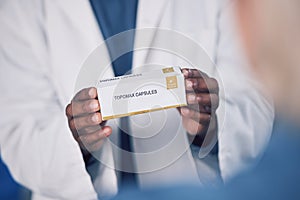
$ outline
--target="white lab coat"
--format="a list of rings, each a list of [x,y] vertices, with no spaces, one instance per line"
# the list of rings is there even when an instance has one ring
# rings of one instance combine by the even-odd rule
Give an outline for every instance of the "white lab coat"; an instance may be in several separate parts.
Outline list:
[[[0,140],[1,156],[17,181],[32,190],[34,199],[95,199],[97,191],[100,197],[116,193],[118,186],[118,177],[114,169],[114,157],[111,144],[107,141],[101,151],[101,157],[108,165],[99,164],[91,167],[92,180],[86,170],[80,151],[69,130],[64,110],[74,94],[74,88],[79,89],[81,85],[76,86],[76,79],[85,60],[90,54],[103,40],[88,0],[1,0],[0,5],[0,98]],[[188,147],[188,141],[178,113],[175,109],[151,114],[155,120],[151,122],[150,127],[159,127],[163,116],[165,121],[159,135],[148,140],[134,140],[134,149],[139,152],[148,152],[177,133],[169,149],[145,158],[136,158],[136,168],[147,171],[148,164],[162,162],[170,156],[169,152],[179,148],[187,149],[179,158],[157,170],[141,174],[138,179],[142,188],[160,184],[168,184],[183,180],[197,182],[204,184],[221,176],[225,181],[254,163],[259,159],[270,137],[274,112],[271,104],[260,92],[252,80],[252,76],[243,60],[226,9],[227,0],[220,3],[216,0],[140,0],[138,8],[137,28],[159,27],[176,31],[185,35],[201,45],[216,64],[216,69],[211,65],[209,60],[198,55],[196,50],[194,57],[199,68],[222,82],[220,96],[220,107],[217,112],[218,118],[219,155],[215,158],[208,156],[202,159]],[[188,66],[185,61],[147,49],[134,54],[133,67],[149,63]],[[139,115],[131,118],[131,128],[134,135],[151,134],[151,128],[140,128],[139,124],[148,123],[148,115]],[[146,46],[151,46],[164,40],[154,33],[147,36]],[[116,120],[108,123],[113,127],[112,139],[117,138]],[[113,76],[112,70],[108,70],[105,76]],[[136,34],[136,45],[142,42]],[[195,49],[186,49],[192,53]],[[104,57],[108,58],[107,51]],[[215,75],[217,69],[219,76]]]

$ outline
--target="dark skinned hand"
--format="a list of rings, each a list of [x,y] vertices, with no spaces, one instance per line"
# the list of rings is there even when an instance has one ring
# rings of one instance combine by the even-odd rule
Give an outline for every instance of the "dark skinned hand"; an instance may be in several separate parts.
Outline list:
[[[103,139],[109,136],[112,132],[111,127],[105,126],[105,122],[102,121],[100,110],[100,105],[97,99],[98,96],[96,88],[86,88],[77,93],[71,102],[66,108],[66,114],[68,119],[69,127],[72,133],[74,138],[78,143],[81,148],[85,161],[87,161],[90,157],[90,152],[96,151],[100,149],[103,143]]]
[[[195,69],[182,69],[185,79],[186,90],[187,96],[187,101],[188,105],[185,107],[178,108],[182,116],[182,121],[184,127],[190,135],[190,136],[204,139],[207,133],[217,133],[217,126],[216,111],[219,105],[219,89],[218,82],[214,78],[210,78],[207,74]],[[201,145],[202,141],[197,141]]]

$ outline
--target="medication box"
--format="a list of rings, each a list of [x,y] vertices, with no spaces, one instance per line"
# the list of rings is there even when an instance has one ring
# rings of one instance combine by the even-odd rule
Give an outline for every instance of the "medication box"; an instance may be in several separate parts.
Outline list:
[[[185,87],[184,77],[179,67],[169,67],[164,69],[148,71],[149,72],[126,75],[98,81],[97,86],[98,97],[101,109],[102,119],[106,120],[128,116],[160,110],[179,107],[187,105]]]

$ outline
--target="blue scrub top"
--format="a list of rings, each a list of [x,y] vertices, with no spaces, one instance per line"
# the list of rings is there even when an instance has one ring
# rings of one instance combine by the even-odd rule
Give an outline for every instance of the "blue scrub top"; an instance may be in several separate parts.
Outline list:
[[[136,25],[136,18],[137,12],[138,0],[90,0],[93,10],[105,40],[108,39],[106,43],[111,58],[115,76],[120,76],[130,72],[132,65],[132,61],[133,55],[132,51],[129,52],[121,56],[117,55],[124,49],[133,49],[134,43],[134,31],[129,32],[120,40],[110,38],[118,34],[130,30],[135,29]]]

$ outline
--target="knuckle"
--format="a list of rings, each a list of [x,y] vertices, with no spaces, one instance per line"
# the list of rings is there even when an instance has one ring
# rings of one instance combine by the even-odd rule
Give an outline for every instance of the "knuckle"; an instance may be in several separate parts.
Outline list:
[[[202,94],[201,97],[204,105],[209,105],[211,101],[211,96],[207,94]]]
[[[75,119],[73,120],[74,126],[74,130],[80,130],[80,129],[82,126],[82,122],[80,121],[82,121],[80,117],[79,119]]]
[[[216,79],[214,78],[210,78],[212,83],[216,85],[218,85],[218,83]]]
[[[71,116],[72,114],[72,110],[71,112],[72,107],[71,109],[71,103],[69,103],[66,108],[65,110],[65,114],[68,116]]]
[[[201,89],[208,88],[207,81],[204,79],[198,79],[197,82],[198,80],[198,84]],[[201,80],[201,81],[200,82],[200,80]]]
[[[76,131],[72,131],[72,135],[76,142],[80,142],[78,138],[79,138],[79,133]]]
[[[213,94],[212,96],[211,94],[211,100],[212,98],[211,102],[212,100],[212,106],[215,108],[219,106],[219,98],[217,94]]]
[[[214,87],[216,91],[219,91],[219,86],[218,81],[214,78],[210,79],[212,80],[213,87]]]
[[[216,94],[213,93],[209,95],[211,101],[214,102],[216,101],[216,96],[217,98]]]
[[[89,95],[90,97],[89,92],[91,88],[86,88],[84,89],[83,89],[82,93],[85,97],[89,97]]]
[[[81,95],[82,90],[78,91],[80,92],[77,92],[73,98],[73,100],[74,100],[78,99]]]
[[[70,120],[69,125],[69,126],[71,130],[75,130],[76,129],[75,126],[75,121],[74,119]]]
[[[201,81],[200,80],[202,79],[196,78],[194,79],[193,80],[193,86],[195,87],[199,87],[201,85]]]
[[[81,89],[77,94],[80,96],[85,94],[87,89],[85,88],[83,89]]]

